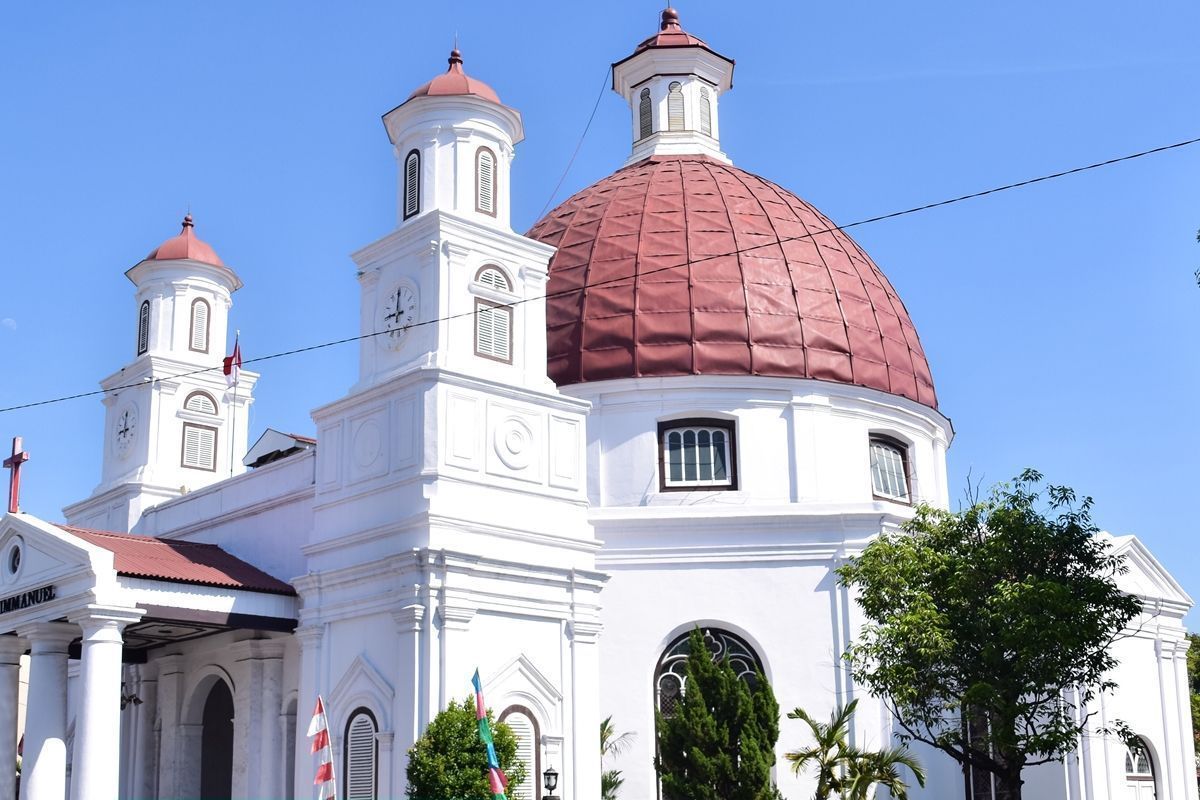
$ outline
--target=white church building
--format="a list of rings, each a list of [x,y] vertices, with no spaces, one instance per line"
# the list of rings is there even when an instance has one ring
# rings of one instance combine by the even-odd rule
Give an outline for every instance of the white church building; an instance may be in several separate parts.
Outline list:
[[[129,359],[106,379],[101,483],[54,524],[17,511],[0,518],[0,718],[0,763],[17,759],[21,674],[27,674],[19,796],[28,800],[180,798],[312,798],[314,764],[304,732],[318,693],[326,701],[341,799],[403,797],[407,750],[441,708],[468,695],[478,666],[489,706],[516,731],[531,778],[514,796],[542,799],[541,774],[553,766],[564,800],[599,800],[599,721],[637,733],[632,748],[605,766],[624,771],[624,800],[654,800],[654,709],[670,713],[682,689],[687,633],[696,627],[742,672],[764,671],[784,712],[799,705],[818,717],[856,697],[855,742],[878,748],[892,737],[883,707],[852,682],[839,660],[862,620],[833,570],[882,531],[898,530],[919,503],[949,506],[946,454],[952,440],[914,324],[887,278],[850,237],[792,192],[736,167],[721,147],[719,101],[731,87],[734,62],[684,30],[669,8],[658,32],[612,66],[612,87],[630,105],[631,156],[615,173],[569,198],[523,235],[510,227],[510,180],[523,119],[486,84],[465,74],[461,55],[382,118],[399,167],[395,229],[351,256],[361,294],[357,383],[313,412],[315,439],[269,430],[252,445],[247,423],[257,375],[245,370],[230,390],[219,366],[230,347],[226,320],[241,279],[185,218],[182,230],[124,273],[133,285]],[[1196,799],[1183,618],[1193,602],[1136,538],[1112,539],[1131,567],[1122,584],[1145,604],[1119,648],[1118,690],[1087,709],[1096,728],[1124,719],[1147,747],[1133,756],[1115,739],[1088,735],[1065,762],[1028,770],[1025,797],[1067,800]],[[929,749],[919,751],[931,780],[912,797],[1002,800],[988,781]],[[775,776],[790,800],[812,796],[812,779],[792,773],[782,755],[805,742],[800,724],[783,720]],[[14,775],[0,770],[0,800],[15,796]]]

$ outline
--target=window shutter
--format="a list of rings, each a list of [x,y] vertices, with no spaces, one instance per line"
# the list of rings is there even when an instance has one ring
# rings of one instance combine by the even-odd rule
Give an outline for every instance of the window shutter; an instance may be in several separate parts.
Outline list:
[[[351,721],[348,727],[346,739],[346,761],[345,794],[346,800],[376,800],[377,764],[377,755],[375,737],[376,732],[374,722],[367,713],[358,713]]]
[[[645,138],[651,135],[653,131],[653,121],[650,89],[646,88],[640,92],[639,111],[639,138]]]
[[[419,213],[419,174],[420,160],[418,152],[414,151],[406,157],[404,180],[404,217],[408,218]]]
[[[183,466],[193,468],[209,470],[215,470],[215,460],[216,430],[184,423],[183,436]]]
[[[493,153],[486,149],[480,149],[477,156],[477,211],[493,215],[495,214],[495,166]]]
[[[511,342],[511,308],[492,306],[477,300],[476,307],[476,350],[479,355],[507,362],[511,360],[510,346]]]
[[[669,85],[668,100],[668,129],[672,131],[680,130],[684,130],[684,100],[679,82],[673,82]]]
[[[207,352],[208,348],[209,305],[203,300],[198,299],[193,302],[192,307],[190,339],[190,349],[202,352]]]
[[[508,280],[500,270],[490,267],[482,270],[478,275],[477,282],[483,285],[499,290],[507,292],[511,292],[511,288]]]
[[[511,711],[504,717],[504,721],[511,729],[517,739],[516,760],[526,766],[526,777],[524,782],[508,795],[515,800],[535,800],[535,787],[541,776],[537,775],[537,746],[535,728],[532,722],[523,712]]]
[[[712,135],[711,119],[711,105],[709,92],[707,87],[701,87],[700,92],[700,124],[701,132],[706,135]]]
[[[144,354],[148,349],[148,334],[150,306],[149,301],[144,301],[141,305],[139,311],[138,323],[137,352],[138,355]]]
[[[185,409],[194,412],[214,415],[218,412],[215,402],[207,395],[200,392],[196,392],[189,396],[185,403]]]

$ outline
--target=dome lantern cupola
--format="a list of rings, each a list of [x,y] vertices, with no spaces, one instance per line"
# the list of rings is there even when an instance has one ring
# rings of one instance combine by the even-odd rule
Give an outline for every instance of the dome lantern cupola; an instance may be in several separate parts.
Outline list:
[[[683,30],[676,9],[663,10],[659,32],[639,44],[633,54],[613,64],[613,90],[625,98],[631,107],[633,148],[627,164],[632,164],[654,155],[705,155],[727,163],[731,162],[719,146],[718,97],[732,87],[734,61],[715,52],[702,40]]]

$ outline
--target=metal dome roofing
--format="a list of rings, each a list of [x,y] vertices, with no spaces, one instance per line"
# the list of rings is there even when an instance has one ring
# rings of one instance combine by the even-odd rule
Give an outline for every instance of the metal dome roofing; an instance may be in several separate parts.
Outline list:
[[[455,49],[450,52],[448,69],[412,92],[408,99],[426,96],[474,95],[497,104],[501,104],[499,96],[489,85],[466,74],[462,68],[463,60],[459,50]]]
[[[187,213],[182,222],[182,229],[180,233],[164,242],[148,254],[145,260],[164,260],[189,259],[208,264],[219,266],[225,266],[210,245],[196,237],[193,231],[194,224],[191,215]]]
[[[623,378],[692,375],[750,375],[807,378],[864,386],[938,407],[931,374],[915,328],[897,293],[866,252],[808,203],[765,179],[708,157],[688,155],[650,158],[624,168],[571,197],[536,224],[527,235],[558,248],[550,264],[547,307],[548,374],[559,385]]]

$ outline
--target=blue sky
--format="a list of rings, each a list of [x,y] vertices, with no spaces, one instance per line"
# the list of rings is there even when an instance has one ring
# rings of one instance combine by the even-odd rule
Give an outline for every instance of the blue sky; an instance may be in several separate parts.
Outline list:
[[[177,229],[189,205],[199,232],[245,280],[231,313],[247,358],[356,334],[357,289],[349,253],[389,232],[395,218],[395,164],[379,117],[440,70],[457,31],[469,73],[484,79],[524,115],[527,134],[513,169],[514,225],[521,231],[533,224],[561,175],[612,63],[657,28],[658,3],[262,2],[75,4],[8,4],[0,14],[0,223],[0,407],[88,390],[131,358],[136,310],[124,271]],[[958,430],[948,465],[956,498],[970,479],[991,484],[1030,466],[1095,497],[1098,522],[1115,533],[1138,533],[1194,597],[1200,598],[1200,548],[1196,547],[1200,294],[1191,273],[1200,265],[1200,145],[1045,184],[852,230],[904,297],[932,364],[942,409]],[[734,91],[721,100],[722,144],[737,165],[777,181],[843,223],[1200,135],[1199,4],[1169,1],[1136,8],[1117,2],[862,4],[689,2],[678,3],[685,27],[737,61]],[[93,398],[0,415],[0,442],[21,433],[30,452],[23,510],[57,520],[62,506],[87,495],[99,479],[103,407]],[[355,378],[355,345],[263,363],[252,425],[311,433],[310,409],[340,396]],[[608,91],[557,201],[618,168],[629,151],[627,109]]]

